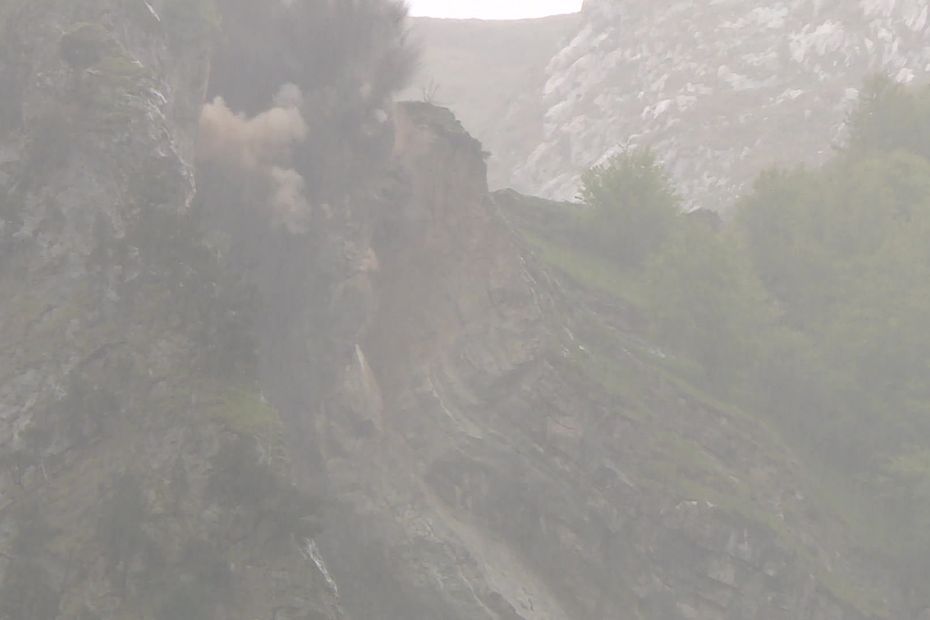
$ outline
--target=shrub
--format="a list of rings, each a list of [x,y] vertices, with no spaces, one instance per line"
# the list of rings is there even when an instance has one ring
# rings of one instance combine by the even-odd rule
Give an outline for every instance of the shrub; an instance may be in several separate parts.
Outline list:
[[[716,390],[724,390],[743,383],[751,373],[753,363],[759,354],[760,337],[769,329],[774,318],[765,291],[732,238],[717,233],[700,222],[683,221],[659,251],[648,261],[646,272],[655,337],[664,345],[686,354],[699,364],[706,381]]]
[[[603,252],[615,258],[624,266],[638,266],[661,245],[668,235],[677,212],[677,200],[667,176],[649,149],[637,149],[615,156],[604,165],[593,168],[584,174],[579,198],[591,209],[586,228]]]
[[[930,158],[930,86],[919,90],[910,89],[884,75],[877,75],[868,79],[863,86],[858,104],[849,115],[847,122],[849,129],[849,145],[854,151],[871,150],[887,151],[902,149]]]

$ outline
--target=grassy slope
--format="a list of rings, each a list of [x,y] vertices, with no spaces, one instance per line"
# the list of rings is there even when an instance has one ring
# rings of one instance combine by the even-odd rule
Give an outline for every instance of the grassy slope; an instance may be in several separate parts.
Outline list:
[[[889,615],[880,585],[869,586],[845,573],[823,569],[789,526],[757,503],[757,489],[729,464],[724,462],[660,413],[667,404],[655,391],[674,393],[699,406],[715,410],[733,420],[742,420],[750,427],[755,428],[767,460],[775,462],[784,454],[799,455],[791,446],[791,437],[778,432],[764,416],[719,400],[688,379],[688,360],[661,352],[650,343],[645,329],[646,291],[635,275],[623,271],[577,242],[572,233],[581,207],[532,198],[508,191],[495,193],[495,202],[529,249],[557,280],[560,286],[581,304],[595,310],[584,322],[591,332],[579,335],[587,350],[577,358],[581,371],[625,404],[620,414],[645,422],[652,429],[659,456],[642,462],[647,475],[692,497],[700,497],[732,513],[770,528],[801,557],[809,560],[822,586],[838,598],[875,617],[884,619]],[[853,555],[873,557],[888,549],[883,520],[873,512],[871,504],[856,496],[854,481],[837,479],[835,472],[828,472],[813,460],[800,461],[805,494],[814,504],[815,510],[833,523]],[[720,483],[723,478],[734,479],[733,472],[742,479],[736,484]]]

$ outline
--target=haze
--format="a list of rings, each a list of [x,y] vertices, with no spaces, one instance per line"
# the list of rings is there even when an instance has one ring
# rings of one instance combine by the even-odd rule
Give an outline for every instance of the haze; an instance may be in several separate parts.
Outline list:
[[[930,8],[925,0],[584,0],[474,0],[411,0],[367,0],[0,0],[0,620],[930,620]]]
[[[469,18],[495,20],[507,20],[533,18],[577,12],[581,10],[582,0],[412,0],[410,3],[411,15],[432,17],[465,19]]]

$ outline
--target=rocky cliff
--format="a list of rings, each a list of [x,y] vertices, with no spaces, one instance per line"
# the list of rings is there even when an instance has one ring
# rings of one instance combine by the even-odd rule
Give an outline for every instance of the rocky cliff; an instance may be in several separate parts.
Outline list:
[[[199,236],[192,205],[196,185],[194,155],[197,121],[208,83],[211,20],[206,3],[32,0],[0,3],[0,78],[4,112],[0,135],[0,393],[0,573],[0,617],[10,620],[150,618],[337,618],[341,613],[327,580],[301,535],[303,523],[278,414],[263,400],[247,342],[240,341],[238,288]]]
[[[841,138],[841,127],[865,75],[882,71],[903,82],[926,81],[930,75],[930,10],[924,0],[826,0],[704,1],[586,0],[580,28],[572,41],[550,61],[544,92],[544,138],[541,144],[523,144],[526,162],[515,170],[512,182],[518,188],[564,199],[574,198],[578,173],[626,146],[653,146],[665,160],[689,206],[726,207],[765,166],[785,162],[819,162],[831,153],[831,145]]]
[[[296,27],[277,49],[239,47],[245,36],[211,47],[218,24],[206,3],[45,0],[4,4],[1,76],[5,96],[0,137],[0,351],[0,485],[1,617],[11,620],[157,618],[423,620],[533,620],[810,618],[820,620],[898,617],[897,598],[877,568],[860,564],[839,518],[820,505],[794,455],[760,422],[714,401],[662,369],[654,349],[632,333],[629,316],[590,291],[573,289],[543,266],[517,232],[531,217],[520,195],[488,193],[483,149],[447,110],[422,103],[387,107],[384,94],[334,101],[327,92],[359,93],[355,80],[384,73],[382,65],[351,55],[353,72],[331,71],[333,82],[309,80],[288,45],[305,39]],[[295,109],[325,140],[329,113],[358,123],[322,151],[293,132],[266,168],[253,158],[219,159],[204,149],[206,109],[237,126],[261,119],[295,119]],[[223,29],[244,33],[301,22],[283,5],[267,22],[237,21],[245,14],[227,13]],[[307,181],[295,220],[277,217],[287,170]],[[245,56],[270,89],[292,83],[278,94],[237,87],[234,70]],[[394,19],[388,5],[370,1],[371,15]],[[206,93],[227,97],[235,115],[214,99],[204,108]],[[328,174],[352,169],[351,183]],[[332,4],[287,4],[312,11]],[[370,59],[387,56],[373,42]]]
[[[894,597],[858,566],[842,528],[810,498],[803,472],[791,453],[762,424],[716,404],[660,370],[654,350],[631,335],[622,312],[591,312],[598,301],[565,289],[543,269],[507,224],[520,218],[522,199],[511,194],[488,197],[481,150],[447,111],[422,104],[404,104],[396,111],[396,186],[389,192],[392,206],[376,217],[368,256],[336,290],[364,291],[365,325],[344,345],[345,362],[313,425],[315,449],[333,501],[320,543],[348,611],[358,618],[600,619],[605,618],[861,618],[893,614]]]
[[[544,102],[540,94],[546,81],[546,68],[550,60],[576,33],[580,17],[577,13],[537,19],[493,21],[422,18],[411,18],[411,37],[421,52],[419,65],[410,86],[400,93],[401,99],[426,100],[450,108],[490,154],[488,159],[489,183],[492,188],[509,187],[514,170],[526,160],[528,145],[537,145],[543,141]]]

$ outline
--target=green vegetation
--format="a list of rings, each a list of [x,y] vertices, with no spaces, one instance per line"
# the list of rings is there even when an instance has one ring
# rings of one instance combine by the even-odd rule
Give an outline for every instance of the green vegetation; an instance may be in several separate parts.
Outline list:
[[[546,262],[556,265],[569,276],[592,289],[606,293],[629,303],[632,307],[641,308],[645,305],[641,282],[626,271],[618,270],[612,261],[596,253],[586,252],[582,253],[575,249],[568,248],[563,244],[552,242],[543,236],[528,232],[526,237],[533,250],[543,257]]]
[[[196,207],[189,211],[179,209],[161,189],[168,181],[154,175],[147,190],[138,190],[140,217],[125,238],[116,240],[106,227],[98,233],[102,238],[97,244],[103,254],[114,254],[117,260],[137,254],[145,268],[135,281],[126,284],[121,292],[127,302],[144,294],[165,298],[165,306],[159,309],[181,328],[197,348],[199,368],[209,377],[226,384],[249,383],[255,375],[256,355],[252,329],[255,307],[254,292],[202,238],[201,213]]]
[[[604,253],[614,257],[623,265],[638,265],[664,242],[669,233],[677,211],[677,200],[667,177],[649,149],[638,149],[616,155],[606,163],[587,172],[582,178],[581,200],[591,209],[589,226],[591,239],[598,244]]]
[[[722,402],[770,424],[803,457],[832,513],[844,514],[853,534],[870,556],[899,567],[898,580],[908,590],[914,610],[930,604],[924,578],[930,569],[930,330],[926,325],[930,312],[930,88],[909,89],[878,76],[867,81],[858,107],[849,117],[849,143],[822,169],[770,170],[759,176],[752,192],[737,204],[735,221],[722,228],[707,218],[673,214],[675,197],[649,153],[629,153],[587,173],[581,196],[590,210],[573,234],[564,234],[573,216],[562,216],[562,225],[532,225],[526,239],[540,256],[582,287],[608,294],[649,317],[638,335],[661,346],[661,353],[649,360],[692,387],[689,391]],[[608,377],[610,365],[586,365],[605,386],[620,381],[618,393],[629,398],[628,380]],[[696,456],[687,446],[663,440],[686,463]],[[874,600],[856,605],[881,615]],[[849,588],[838,582],[829,586],[839,596]],[[645,348],[623,347],[644,359]]]
[[[78,69],[85,69],[94,65],[116,49],[116,43],[105,28],[101,24],[95,23],[82,22],[73,26],[62,35],[59,48],[62,59],[70,65]]]
[[[253,437],[275,435],[281,431],[281,421],[277,411],[266,402],[261,395],[249,390],[232,388],[226,391],[213,411],[215,419],[226,426],[230,430],[243,437]]]
[[[683,221],[668,241],[650,260],[644,275],[649,294],[649,303],[654,339],[664,347],[684,353],[698,364],[701,378],[717,393],[724,393],[751,373],[762,348],[757,334],[760,326],[768,326],[772,318],[765,291],[740,254],[738,246],[730,239],[722,237],[701,222]]]
[[[911,90],[883,75],[876,75],[867,80],[861,96],[861,103],[850,116],[850,149],[859,152],[904,150],[930,159],[930,89]]]

